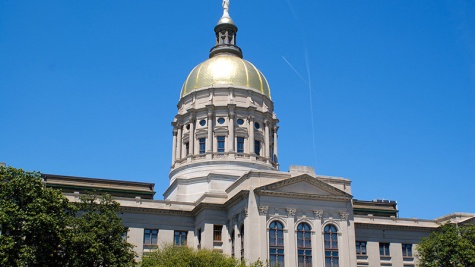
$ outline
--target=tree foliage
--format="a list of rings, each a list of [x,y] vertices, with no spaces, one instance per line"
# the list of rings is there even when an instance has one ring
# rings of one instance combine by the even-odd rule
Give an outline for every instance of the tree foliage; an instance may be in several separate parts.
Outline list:
[[[141,265],[143,267],[166,267],[170,266],[179,267],[243,267],[247,266],[245,262],[234,258],[216,251],[206,249],[196,250],[186,246],[166,245],[143,257]],[[251,267],[264,267],[268,265],[259,260],[258,261],[249,265]]]
[[[131,245],[122,240],[122,235],[126,230],[117,214],[119,207],[108,195],[96,200],[95,196],[84,197],[79,205],[71,204],[59,191],[46,187],[39,172],[28,172],[10,167],[0,167],[0,266],[132,266],[134,255],[131,249]],[[79,209],[83,210],[77,213]]]
[[[421,267],[456,267],[475,266],[475,225],[459,225],[448,223],[441,226],[437,231],[433,232],[427,237],[422,239],[417,248],[417,255],[418,255]]]

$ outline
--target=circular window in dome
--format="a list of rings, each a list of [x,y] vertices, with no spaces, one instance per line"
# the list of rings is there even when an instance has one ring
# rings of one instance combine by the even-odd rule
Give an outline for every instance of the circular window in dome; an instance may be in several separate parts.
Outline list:
[[[189,130],[190,128],[190,124],[187,124],[186,129]]]
[[[220,124],[223,124],[225,121],[225,119],[223,118],[218,118],[217,122]]]
[[[202,120],[198,123],[202,126],[205,126],[206,125],[206,121],[204,120]]]
[[[260,128],[260,124],[257,122],[256,121],[254,125],[256,129],[259,129]]]
[[[237,124],[239,125],[243,125],[244,124],[244,120],[242,119],[237,119]]]

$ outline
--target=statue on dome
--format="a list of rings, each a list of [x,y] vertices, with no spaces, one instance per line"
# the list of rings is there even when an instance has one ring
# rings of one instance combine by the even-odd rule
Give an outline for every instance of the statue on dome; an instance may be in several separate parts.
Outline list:
[[[229,0],[224,0],[222,1],[223,13],[223,17],[227,16],[228,18],[229,16],[229,12],[228,14],[229,8],[230,3]]]

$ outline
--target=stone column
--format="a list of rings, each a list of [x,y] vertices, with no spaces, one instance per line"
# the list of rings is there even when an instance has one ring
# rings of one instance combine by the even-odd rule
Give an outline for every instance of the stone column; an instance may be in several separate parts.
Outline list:
[[[214,106],[212,105],[206,105],[207,109],[207,130],[206,151],[206,157],[207,159],[211,159],[212,158],[213,146],[213,112]]]
[[[249,116],[248,118],[249,126],[248,124],[249,142],[249,152],[251,159],[254,159],[255,161],[256,157],[254,151],[254,140],[255,142],[254,135],[254,118],[253,116]]]
[[[177,130],[177,137],[176,158],[177,160],[181,159],[182,141],[182,129],[183,125],[179,124],[177,124],[178,129]]]
[[[194,115],[192,115],[191,118],[190,124],[189,141],[189,148],[190,154],[191,156],[195,155],[194,141],[195,139],[195,120],[196,120]]]
[[[274,152],[274,162],[277,163],[278,163],[278,136],[277,132],[279,128],[278,126],[274,126],[274,150],[273,148]]]
[[[235,157],[232,153],[235,151],[234,148],[235,144],[234,123],[234,109],[236,105],[234,104],[228,104],[229,114],[229,122],[228,129],[229,133],[228,138],[228,153],[229,151],[232,155],[230,156],[234,158]]]
[[[265,129],[264,138],[264,155],[266,159],[266,160],[269,164],[269,152],[270,148],[269,133],[269,120],[265,119],[267,120],[264,120]]]
[[[175,162],[176,156],[177,134],[176,124],[172,125],[174,126],[173,133],[172,131],[173,136],[172,147],[172,165],[173,167]]]

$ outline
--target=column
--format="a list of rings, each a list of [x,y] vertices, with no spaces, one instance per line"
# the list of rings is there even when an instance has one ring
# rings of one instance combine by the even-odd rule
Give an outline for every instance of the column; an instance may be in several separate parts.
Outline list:
[[[278,136],[277,132],[279,128],[278,126],[274,126],[274,150],[273,148],[274,152],[274,162],[277,163],[278,163]]]
[[[194,147],[195,133],[195,120],[196,120],[194,115],[191,116],[190,124],[189,141],[189,148],[190,154],[191,156],[195,155]]]
[[[267,163],[269,163],[269,152],[270,148],[269,139],[269,120],[265,119],[267,120],[264,120],[265,129],[265,133],[264,140],[265,138],[264,145],[264,155],[266,159]]]
[[[228,105],[229,111],[229,122],[228,129],[229,133],[228,138],[228,152],[234,152],[235,141],[234,128],[234,107],[237,105],[231,104]],[[233,155],[230,157],[234,157],[234,153]]]
[[[212,105],[207,105],[208,112],[207,115],[207,131],[206,150],[206,157],[207,159],[211,159],[212,158],[213,144],[213,110],[214,106]]]
[[[251,159],[256,159],[254,151],[254,118],[253,116],[249,116],[248,118],[249,126],[248,124],[249,142],[249,154],[251,155]]]
[[[174,127],[172,134],[173,134],[172,149],[172,166],[174,166],[174,164],[176,157],[176,150],[177,134],[177,129],[175,127],[177,125],[174,125]]]
[[[177,132],[177,137],[176,158],[177,160],[181,159],[182,152],[181,154],[182,147],[182,127],[184,127],[180,124],[177,124],[178,127]]]

